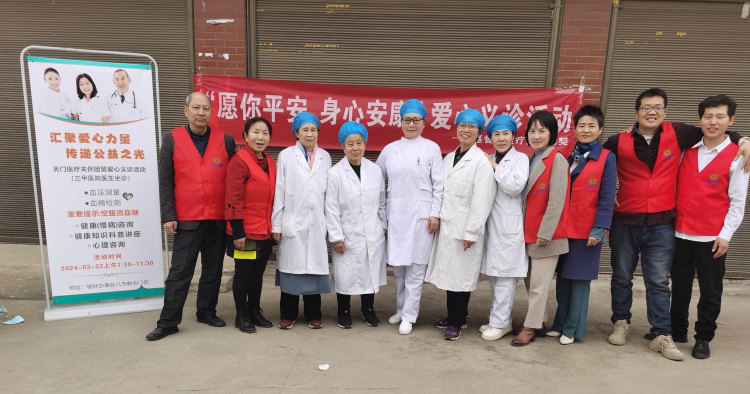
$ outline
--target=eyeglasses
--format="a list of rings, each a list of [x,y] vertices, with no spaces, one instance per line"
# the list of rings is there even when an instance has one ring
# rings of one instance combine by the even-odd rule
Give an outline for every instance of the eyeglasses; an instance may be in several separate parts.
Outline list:
[[[405,125],[407,125],[413,122],[416,125],[418,125],[422,123],[425,119],[423,118],[402,118],[402,123]]]
[[[464,130],[469,129],[467,130],[475,131],[479,130],[479,127],[475,125],[471,124],[462,124],[464,123],[460,124],[456,127],[460,130]]]
[[[648,113],[652,111],[653,110],[658,113],[665,112],[663,111],[667,108],[661,105],[656,105],[658,106],[641,106],[639,109],[644,113]]]

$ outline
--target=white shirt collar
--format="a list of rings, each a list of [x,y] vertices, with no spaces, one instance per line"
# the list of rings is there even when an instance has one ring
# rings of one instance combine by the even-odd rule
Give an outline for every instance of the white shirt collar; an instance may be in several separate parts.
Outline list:
[[[117,97],[122,96],[120,95],[128,97],[126,96],[132,92],[129,89],[125,94],[121,94],[119,90],[117,89],[116,88],[115,92],[117,95]]]
[[[693,146],[694,148],[698,148],[702,147],[708,152],[715,150],[718,152],[716,153],[720,152],[730,144],[732,143],[729,137],[725,135],[724,137],[724,141],[713,149],[709,149],[705,146],[703,137],[701,141]]]

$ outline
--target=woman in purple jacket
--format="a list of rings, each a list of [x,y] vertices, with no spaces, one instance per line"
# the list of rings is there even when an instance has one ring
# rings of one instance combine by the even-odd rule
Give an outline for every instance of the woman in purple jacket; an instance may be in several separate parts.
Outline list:
[[[588,105],[581,108],[574,116],[577,144],[568,159],[571,173],[571,195],[567,226],[568,231],[569,253],[560,256],[557,268],[556,296],[558,307],[552,328],[546,335],[560,338],[560,343],[566,345],[584,337],[591,280],[597,279],[602,242],[610,225],[614,206],[616,177],[617,177],[615,155],[603,148],[598,139],[603,130],[604,116],[600,108]]]

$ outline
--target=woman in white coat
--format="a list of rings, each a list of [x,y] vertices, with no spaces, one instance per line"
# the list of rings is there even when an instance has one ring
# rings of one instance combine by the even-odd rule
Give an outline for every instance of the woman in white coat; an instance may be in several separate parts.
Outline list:
[[[108,123],[111,114],[109,106],[106,100],[98,95],[98,91],[92,78],[87,73],[81,73],[76,79],[77,94],[79,99],[76,103],[73,118],[78,121],[96,123]]]
[[[494,172],[496,192],[490,215],[487,224],[484,253],[480,272],[488,277],[493,294],[493,299],[490,309],[489,323],[481,326],[479,330],[484,340],[498,340],[512,330],[510,316],[514,300],[518,279],[527,277],[528,264],[525,249],[523,226],[523,198],[522,193],[527,183],[529,172],[529,163],[528,156],[513,149],[513,142],[517,132],[517,122],[507,114],[494,117],[488,124],[486,131],[495,149],[495,153],[487,156]]]
[[[439,226],[439,216],[443,195],[443,163],[440,148],[436,143],[421,137],[426,121],[426,109],[423,103],[415,99],[411,99],[401,104],[400,113],[404,138],[389,144],[383,149],[376,162],[381,168],[385,179],[388,183],[386,212],[388,223],[387,252],[388,264],[393,266],[393,279],[396,289],[397,300],[396,313],[388,319],[390,324],[400,324],[398,333],[405,335],[410,333],[418,315],[425,273],[432,249],[434,234]]]
[[[475,290],[478,281],[483,252],[486,222],[493,204],[495,189],[492,168],[484,153],[476,144],[484,127],[484,117],[478,110],[466,109],[456,116],[457,136],[460,145],[456,150],[446,156],[443,163],[445,168],[443,201],[440,213],[441,226],[435,239],[432,253],[427,270],[425,281],[435,284],[438,288],[447,291],[447,303],[448,317],[434,324],[437,328],[445,328],[445,340],[458,340],[466,322],[471,291]]]
[[[50,67],[45,69],[44,74],[44,80],[50,88],[46,91],[40,104],[42,112],[55,117],[73,119],[73,103],[69,97],[60,89],[61,79],[60,75],[56,69]]]
[[[332,244],[333,276],[333,286],[337,294],[338,308],[337,322],[340,328],[348,329],[352,327],[350,305],[351,295],[361,295],[361,310],[363,319],[368,326],[375,327],[380,324],[374,310],[374,298],[380,286],[387,284],[385,257],[385,233],[387,226],[385,215],[385,187],[381,170],[376,164],[363,157],[368,136],[365,126],[352,121],[343,124],[338,134],[338,138],[346,157],[329,170],[325,209],[329,240]]]
[[[322,328],[321,294],[331,292],[328,264],[328,253],[325,235],[327,230],[324,209],[325,196],[327,188],[327,174],[332,165],[330,155],[324,150],[317,147],[319,132],[319,120],[314,114],[307,112],[300,112],[293,118],[292,129],[298,140],[294,146],[285,149],[278,155],[276,185],[272,218],[272,228],[273,238],[278,241],[276,283],[281,289],[280,307],[281,311],[280,329],[292,329],[299,312],[299,296],[303,295],[304,307],[304,315],[311,329]]]

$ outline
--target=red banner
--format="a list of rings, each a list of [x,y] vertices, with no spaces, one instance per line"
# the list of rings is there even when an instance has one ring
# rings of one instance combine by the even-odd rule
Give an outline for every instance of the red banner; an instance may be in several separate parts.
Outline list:
[[[570,89],[422,89],[320,84],[225,76],[194,75],[195,90],[206,93],[212,99],[213,113],[211,126],[232,135],[239,144],[246,144],[241,135],[245,121],[254,116],[264,117],[272,123],[275,132],[269,145],[284,147],[293,145],[296,141],[291,129],[292,118],[297,112],[307,111],[316,114],[321,122],[318,145],[325,149],[341,149],[337,136],[339,127],[345,122],[352,120],[366,125],[369,136],[367,150],[380,151],[385,145],[403,137],[399,112],[401,103],[415,97],[425,104],[428,113],[426,126],[422,136],[439,144],[444,154],[457,148],[455,121],[456,114],[466,108],[474,108],[483,113],[486,120],[504,113],[516,119],[520,129],[513,144],[519,152],[532,153],[524,138],[527,119],[536,111],[544,109],[556,115],[559,128],[557,146],[567,155],[575,144],[573,116],[583,102],[583,93]],[[484,134],[479,144],[486,152],[494,151],[490,142]]]

